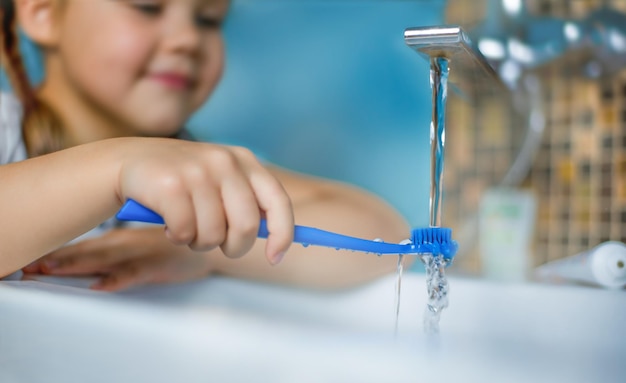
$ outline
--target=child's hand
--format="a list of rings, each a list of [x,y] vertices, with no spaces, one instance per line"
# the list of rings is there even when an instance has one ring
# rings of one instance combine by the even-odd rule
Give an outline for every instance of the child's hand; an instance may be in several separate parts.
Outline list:
[[[270,234],[265,244],[265,255],[272,265],[278,263],[293,240],[294,221],[291,200],[281,184],[247,149],[161,138],[126,137],[107,139],[77,146],[27,160],[0,166],[0,178],[12,187],[0,188],[1,211],[12,224],[2,226],[0,233],[1,252],[0,257],[0,276],[8,275],[92,228],[113,215],[129,197],[162,215],[166,224],[166,235],[173,243],[188,245],[192,248],[206,250],[219,247],[227,257],[237,257],[246,254],[255,243],[261,216],[265,216]]]
[[[97,275],[102,278],[91,288],[100,290],[117,291],[144,284],[181,282],[199,279],[212,273],[212,268],[209,253],[194,251],[185,246],[176,246],[166,239],[161,228],[127,229],[118,229],[107,232],[101,237],[89,239],[67,246],[49,254],[23,269],[27,273],[38,273],[63,276],[88,276]]]
[[[174,244],[185,244],[196,250],[208,250],[219,246],[224,254],[230,257],[241,257],[251,248],[256,239],[261,215],[266,217],[270,234],[266,246],[266,256],[272,264],[279,263],[293,239],[293,213],[289,197],[278,180],[260,164],[251,152],[243,148],[153,138],[154,144],[148,145],[144,139],[132,152],[126,154],[121,163],[118,195],[121,201],[132,198],[160,214],[166,222],[166,235]]]

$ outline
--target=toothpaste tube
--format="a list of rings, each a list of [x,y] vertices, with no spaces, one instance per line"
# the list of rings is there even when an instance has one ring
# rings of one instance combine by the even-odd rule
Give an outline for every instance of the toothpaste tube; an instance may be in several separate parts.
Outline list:
[[[562,259],[553,261],[536,268],[535,273],[538,278],[544,280],[568,280],[599,285],[606,288],[615,289],[625,288],[626,284],[626,246],[623,242],[612,241],[601,244],[590,250]]]

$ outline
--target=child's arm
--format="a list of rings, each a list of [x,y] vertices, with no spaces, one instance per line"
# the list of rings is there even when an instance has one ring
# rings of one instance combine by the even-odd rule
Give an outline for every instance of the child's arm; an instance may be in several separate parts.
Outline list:
[[[269,266],[263,256],[264,240],[257,241],[247,256],[239,259],[225,259],[219,249],[204,253],[194,252],[185,247],[172,245],[166,241],[160,228],[114,230],[99,238],[89,239],[59,250],[27,268],[27,272],[41,272],[58,275],[81,275],[102,274],[106,275],[95,287],[107,290],[117,290],[140,284],[172,282],[196,279],[211,274],[219,274],[248,279],[275,282],[298,286],[320,288],[337,288],[353,286],[393,271],[397,264],[397,257],[390,255],[382,256],[316,247],[305,248],[296,244],[290,248],[288,257],[277,267]],[[277,169],[271,170],[283,184],[292,199],[297,223],[370,239],[379,237],[389,242],[398,242],[409,236],[409,228],[402,218],[390,207],[379,199],[359,189],[339,183],[309,177]]]
[[[272,234],[265,249],[268,259],[275,264],[288,248],[293,235],[293,217],[289,198],[278,180],[268,172],[246,149],[154,138],[117,138],[79,146],[55,153],[0,167],[0,276],[9,274],[65,243],[113,215],[127,198],[134,198],[161,214],[167,223],[166,236],[173,242],[204,250],[219,246],[224,254],[234,257],[245,254],[255,242],[261,211],[266,215]]]

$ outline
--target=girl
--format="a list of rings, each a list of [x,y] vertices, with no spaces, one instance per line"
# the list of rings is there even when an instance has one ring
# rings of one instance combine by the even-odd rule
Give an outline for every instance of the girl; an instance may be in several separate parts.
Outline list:
[[[14,0],[21,29],[43,50],[47,77],[38,90],[30,89],[15,48],[15,30],[11,12],[6,13],[3,23],[8,61],[7,67],[24,110],[21,135],[29,158],[71,147],[80,152],[86,144],[119,137],[140,136],[174,137],[179,135],[186,120],[208,97],[220,78],[223,65],[223,48],[220,27],[228,8],[228,0]],[[408,227],[396,212],[379,199],[361,190],[335,182],[309,177],[273,167],[260,168],[250,154],[241,148],[210,147],[230,153],[210,163],[223,172],[234,167],[247,176],[246,182],[226,182],[195,186],[189,199],[202,208],[203,214],[196,214],[198,233],[211,237],[191,246],[211,250],[193,253],[188,247],[170,244],[160,228],[114,229],[101,236],[61,248],[27,267],[25,271],[64,275],[101,274],[102,278],[93,288],[117,290],[144,283],[180,281],[216,274],[318,287],[348,286],[393,271],[396,259],[318,248],[311,254],[301,247],[294,248],[278,269],[263,262],[263,242],[249,239],[257,231],[260,214],[275,215],[276,240],[267,243],[267,255],[275,264],[286,249],[281,239],[292,234],[284,228],[289,211],[281,190],[268,174],[280,181],[293,205],[293,212],[298,223],[367,238],[381,237],[388,241],[401,241],[408,232]],[[152,206],[168,206],[174,213],[183,203],[155,194],[141,200]],[[138,181],[123,179],[133,185],[132,193],[138,193],[152,174],[146,172]],[[184,238],[174,237],[168,220],[169,235],[177,244],[199,235],[194,231]],[[250,213],[250,190],[261,212]],[[235,261],[221,255],[238,255],[249,250],[250,255]],[[197,171],[185,171],[192,185]],[[196,195],[203,195],[203,200],[196,202]],[[245,223],[237,221],[245,215]]]

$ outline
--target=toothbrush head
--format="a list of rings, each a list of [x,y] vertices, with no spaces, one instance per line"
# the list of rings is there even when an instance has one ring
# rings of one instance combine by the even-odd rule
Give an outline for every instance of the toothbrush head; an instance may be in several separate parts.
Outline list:
[[[452,239],[452,231],[450,228],[432,227],[427,228],[417,228],[412,230],[412,242],[416,249],[416,253],[430,253],[434,255],[440,254],[447,260],[451,261],[458,250],[458,243]]]

